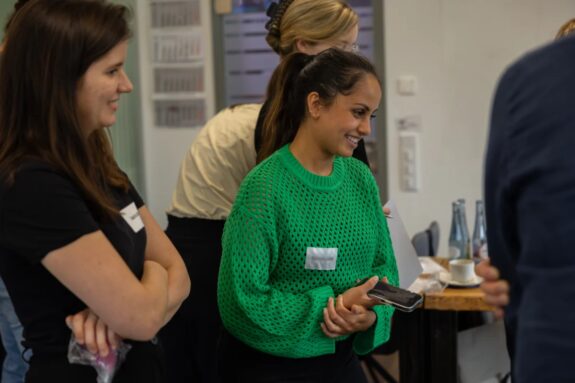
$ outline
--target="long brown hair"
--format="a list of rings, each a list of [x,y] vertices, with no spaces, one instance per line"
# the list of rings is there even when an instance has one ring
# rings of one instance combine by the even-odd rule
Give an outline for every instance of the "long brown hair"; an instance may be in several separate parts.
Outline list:
[[[24,4],[28,2],[28,0],[18,0],[14,5],[14,9],[13,11],[8,18],[4,27],[4,31],[5,33],[8,29],[15,15],[21,7],[23,7]]]
[[[318,92],[323,105],[330,106],[338,94],[348,95],[352,93],[356,84],[368,73],[378,78],[374,67],[367,59],[357,54],[334,48],[330,48],[315,56],[309,56],[303,53],[292,53],[282,60],[272,75],[267,90],[267,96],[269,103],[269,108],[263,122],[261,147],[257,154],[257,163],[261,162],[275,151],[293,140],[301,124],[308,113],[306,103],[307,95],[312,92]]]
[[[111,217],[118,213],[107,188],[112,187],[128,190],[129,181],[116,164],[108,137],[103,129],[97,130],[86,137],[78,119],[76,93],[79,81],[91,64],[130,36],[127,18],[128,11],[126,7],[99,0],[30,0],[15,13],[7,32],[7,39],[0,66],[0,175],[10,183],[22,164],[29,159],[36,159],[47,163],[56,170],[69,176],[81,190],[91,205],[95,207],[102,217]]]

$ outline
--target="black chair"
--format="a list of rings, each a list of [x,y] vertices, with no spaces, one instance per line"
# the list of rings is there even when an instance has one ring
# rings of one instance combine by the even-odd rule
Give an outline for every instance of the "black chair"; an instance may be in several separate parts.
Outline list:
[[[389,341],[376,349],[370,354],[366,355],[361,358],[373,382],[379,383],[383,377],[383,382],[392,383],[397,383],[397,381],[377,360],[374,355],[388,355],[396,352],[399,348],[399,336],[400,332],[398,328],[399,324],[398,315],[394,314],[392,321],[392,327]],[[436,221],[432,221],[428,228],[415,234],[412,238],[412,243],[418,256],[436,256],[439,243],[439,225]]]
[[[412,243],[415,249],[418,256],[436,256],[439,244],[439,238],[440,234],[439,225],[436,221],[432,221],[428,228],[422,231],[415,234],[412,238]]]

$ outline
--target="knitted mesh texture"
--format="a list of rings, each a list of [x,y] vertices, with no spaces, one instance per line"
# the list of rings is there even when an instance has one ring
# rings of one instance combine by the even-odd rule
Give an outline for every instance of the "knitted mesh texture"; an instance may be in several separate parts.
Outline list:
[[[224,325],[235,337],[254,348],[273,355],[295,358],[317,356],[335,352],[335,342],[346,338],[332,339],[324,335],[320,326],[329,297],[335,297],[355,285],[358,279],[375,275],[388,278],[390,284],[398,285],[398,274],[388,229],[383,214],[376,184],[367,166],[353,158],[336,158],[331,176],[317,176],[304,169],[291,153],[287,145],[252,170],[242,184],[224,230],[223,251],[218,284],[218,305]],[[354,350],[363,355],[388,340],[392,308],[388,306],[376,306],[377,321],[371,328],[354,336]],[[335,270],[310,270],[305,268],[307,247],[320,248],[337,248],[337,260]]]

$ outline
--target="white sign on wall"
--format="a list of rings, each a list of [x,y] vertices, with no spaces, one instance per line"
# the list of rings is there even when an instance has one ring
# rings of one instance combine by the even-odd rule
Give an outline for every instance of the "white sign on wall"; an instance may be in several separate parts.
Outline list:
[[[200,127],[206,122],[205,61],[204,35],[206,32],[203,27],[200,0],[150,0],[151,50],[150,48],[153,83],[152,93],[154,120],[155,127],[181,128]]]

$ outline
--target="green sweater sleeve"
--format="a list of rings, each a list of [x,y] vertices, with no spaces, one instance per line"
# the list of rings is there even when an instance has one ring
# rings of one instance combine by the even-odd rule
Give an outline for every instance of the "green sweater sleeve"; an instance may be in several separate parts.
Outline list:
[[[391,242],[391,238],[385,217],[382,210],[379,198],[376,201],[375,218],[377,223],[379,234],[378,249],[373,266],[373,275],[377,275],[381,278],[387,277],[388,283],[395,286],[399,286],[399,280],[395,256]],[[369,353],[375,348],[389,340],[391,324],[391,320],[394,310],[393,306],[385,305],[378,305],[373,309],[377,317],[375,324],[365,332],[358,333],[354,341],[354,350],[361,355]]]
[[[226,223],[223,238],[223,251],[218,284],[218,303],[224,326],[237,338],[252,347],[270,354],[288,357],[297,357],[301,355],[330,353],[335,351],[335,341],[326,337],[321,331],[322,311],[326,306],[328,298],[335,295],[330,286],[323,286],[298,294],[286,292],[273,287],[269,280],[270,272],[277,264],[278,250],[277,235],[272,234],[273,225],[264,224],[245,207],[239,206],[234,208]]]

